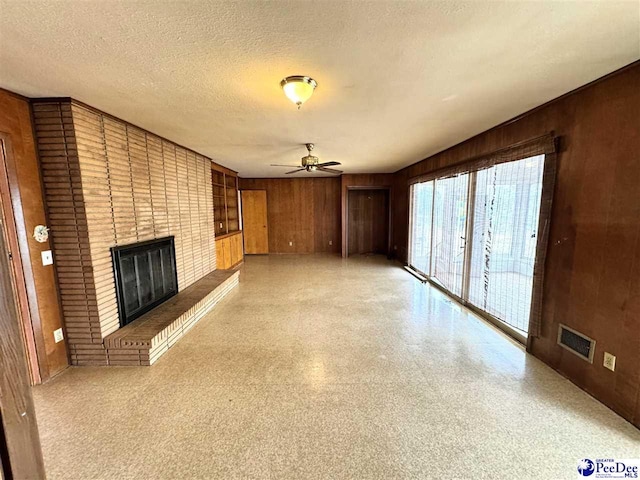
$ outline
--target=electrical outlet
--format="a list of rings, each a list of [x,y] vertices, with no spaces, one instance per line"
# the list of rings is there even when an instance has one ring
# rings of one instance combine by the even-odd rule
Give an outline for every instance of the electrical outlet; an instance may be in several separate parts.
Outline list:
[[[613,355],[605,351],[604,355],[604,359],[603,366],[608,369],[612,371],[616,371],[615,370],[616,357]]]
[[[291,240],[289,243],[289,246],[293,246],[293,242]]]
[[[64,336],[62,328],[60,328],[54,331],[54,337],[55,343],[57,343],[61,342],[64,338]]]
[[[329,246],[332,246],[332,240],[329,241]]]
[[[52,252],[51,250],[41,251],[42,265],[45,266],[52,265],[53,263],[53,259]]]

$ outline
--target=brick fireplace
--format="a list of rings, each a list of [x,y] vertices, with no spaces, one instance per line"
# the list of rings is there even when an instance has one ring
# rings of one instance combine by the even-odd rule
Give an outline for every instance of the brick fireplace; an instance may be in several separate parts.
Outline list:
[[[105,339],[121,328],[111,248],[173,236],[178,292],[182,291],[211,274],[216,268],[210,159],[76,101],[69,99],[34,101],[33,108],[36,138],[41,165],[67,338],[72,365],[103,365],[116,364],[105,345]],[[212,302],[205,302],[208,309]]]

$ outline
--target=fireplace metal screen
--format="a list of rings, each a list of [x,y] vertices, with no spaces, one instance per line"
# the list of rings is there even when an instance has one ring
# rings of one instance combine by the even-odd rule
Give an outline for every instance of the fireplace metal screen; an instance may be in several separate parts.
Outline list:
[[[116,284],[116,288],[119,312],[120,325],[124,326],[160,304],[177,293],[177,280],[175,256],[174,236],[123,246],[111,248]]]

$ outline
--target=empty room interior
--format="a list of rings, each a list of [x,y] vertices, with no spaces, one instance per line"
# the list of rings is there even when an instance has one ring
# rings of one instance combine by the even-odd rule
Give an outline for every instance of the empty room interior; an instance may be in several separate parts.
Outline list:
[[[302,1],[0,0],[0,480],[78,479],[511,479],[640,478],[640,1],[602,1]]]

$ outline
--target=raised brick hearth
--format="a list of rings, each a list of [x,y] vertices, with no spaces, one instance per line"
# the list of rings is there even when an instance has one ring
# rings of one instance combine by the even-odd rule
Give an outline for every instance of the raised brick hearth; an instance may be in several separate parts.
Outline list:
[[[151,365],[206,314],[222,297],[238,284],[239,271],[217,270],[204,277],[189,287],[131,323],[111,334],[104,339],[109,365]]]

